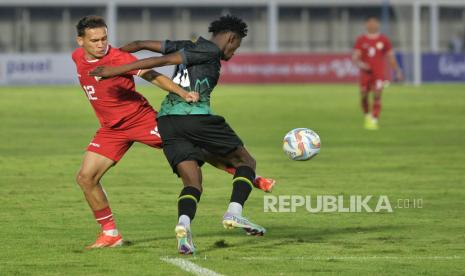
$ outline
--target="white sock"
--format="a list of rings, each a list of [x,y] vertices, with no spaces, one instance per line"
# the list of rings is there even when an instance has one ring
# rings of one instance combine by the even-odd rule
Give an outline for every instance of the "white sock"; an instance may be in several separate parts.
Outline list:
[[[242,205],[236,202],[230,202],[227,212],[237,215],[242,215],[242,209],[243,209]]]
[[[112,229],[110,230],[105,230],[102,232],[106,235],[114,237],[118,236],[118,232],[119,233],[117,229]]]
[[[190,222],[191,222],[189,217],[186,215],[181,215],[179,218],[178,222],[179,224],[183,224],[184,226],[188,227],[190,226]]]

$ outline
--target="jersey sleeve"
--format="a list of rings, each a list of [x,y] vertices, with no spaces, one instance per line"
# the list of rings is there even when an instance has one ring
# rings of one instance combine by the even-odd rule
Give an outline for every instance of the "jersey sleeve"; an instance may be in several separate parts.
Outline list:
[[[78,60],[78,56],[80,48],[79,48],[75,50],[74,50],[71,56],[72,59],[77,66]]]
[[[360,37],[358,37],[354,45],[353,50],[360,50],[361,52],[362,48],[362,38]]]
[[[190,48],[185,48],[180,51],[181,54],[183,59],[183,63],[187,66],[195,65],[200,64],[207,63],[211,61],[219,60],[219,50],[212,47],[194,47]]]
[[[161,50],[160,52],[163,54],[168,54],[176,52],[186,47],[191,47],[195,44],[193,42],[188,40],[184,40],[174,41],[167,40],[162,43]]]

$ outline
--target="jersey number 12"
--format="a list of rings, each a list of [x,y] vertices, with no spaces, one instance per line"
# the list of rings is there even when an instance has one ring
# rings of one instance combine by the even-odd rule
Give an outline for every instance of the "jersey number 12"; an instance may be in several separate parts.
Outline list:
[[[94,86],[90,85],[88,86],[83,86],[83,88],[88,97],[89,100],[97,100],[98,98],[94,96],[95,92]]]

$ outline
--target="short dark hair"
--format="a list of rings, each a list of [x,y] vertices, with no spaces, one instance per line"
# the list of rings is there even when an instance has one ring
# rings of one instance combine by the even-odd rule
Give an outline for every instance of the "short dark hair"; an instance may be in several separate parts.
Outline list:
[[[76,26],[77,35],[81,37],[85,36],[85,30],[88,29],[98,28],[103,27],[107,27],[107,26],[103,17],[95,15],[89,15],[84,17],[79,20]]]
[[[247,36],[247,24],[241,19],[240,18],[233,15],[225,15],[220,17],[216,20],[210,23],[210,25],[208,31],[212,33],[214,37],[218,34],[228,32],[232,32],[236,34],[242,38],[246,36]]]

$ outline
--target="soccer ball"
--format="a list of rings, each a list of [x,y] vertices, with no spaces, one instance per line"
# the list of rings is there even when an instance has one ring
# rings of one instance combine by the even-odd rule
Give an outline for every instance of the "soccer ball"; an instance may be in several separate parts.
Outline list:
[[[284,138],[283,143],[283,149],[287,156],[291,159],[297,161],[304,161],[309,160],[319,153],[321,143],[320,138],[318,134],[312,130],[305,128],[296,128],[287,133]]]

